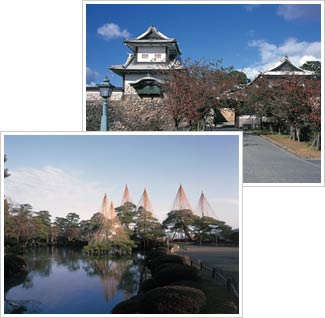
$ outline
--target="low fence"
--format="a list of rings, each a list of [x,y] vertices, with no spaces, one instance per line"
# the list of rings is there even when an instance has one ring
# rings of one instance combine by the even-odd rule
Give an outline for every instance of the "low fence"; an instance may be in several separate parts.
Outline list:
[[[235,243],[221,242],[200,242],[202,243],[196,242],[180,242],[179,244],[184,248],[186,248],[186,246],[205,246],[222,247],[239,247],[239,243]]]
[[[228,276],[225,271],[218,267],[207,263],[202,262],[199,260],[193,259],[189,256],[181,255],[184,259],[185,263],[197,269],[201,272],[206,274],[210,277],[216,281],[217,285],[225,287],[229,293],[237,307],[239,310],[239,287],[237,282],[235,282],[230,278]]]

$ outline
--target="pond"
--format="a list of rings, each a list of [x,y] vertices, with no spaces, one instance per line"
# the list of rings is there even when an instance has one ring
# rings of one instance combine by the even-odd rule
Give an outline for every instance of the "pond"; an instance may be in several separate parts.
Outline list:
[[[127,257],[88,257],[78,250],[59,248],[39,248],[28,252],[27,261],[30,273],[21,282],[5,281],[5,313],[59,314],[103,314],[110,313],[114,306],[120,302],[129,298],[137,293],[140,277],[140,261],[139,256]]]

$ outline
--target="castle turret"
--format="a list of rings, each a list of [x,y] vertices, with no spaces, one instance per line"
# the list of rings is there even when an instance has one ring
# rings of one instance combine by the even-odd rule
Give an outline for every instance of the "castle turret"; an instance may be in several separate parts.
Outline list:
[[[109,69],[123,78],[123,82],[124,94],[137,94],[141,96],[157,96],[162,94],[161,87],[166,77],[166,71],[172,68],[181,67],[180,57],[181,53],[176,39],[168,37],[157,30],[155,26],[150,26],[144,33],[135,38],[125,40],[124,42],[131,51],[125,63],[120,65],[112,65]]]

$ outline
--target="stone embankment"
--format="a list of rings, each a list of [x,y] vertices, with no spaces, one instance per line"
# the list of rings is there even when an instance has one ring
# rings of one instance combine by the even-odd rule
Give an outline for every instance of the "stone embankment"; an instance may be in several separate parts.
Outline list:
[[[126,95],[120,100],[110,100],[108,110],[109,130],[118,131],[152,131],[175,130],[173,121],[164,104],[164,98],[148,98],[150,97],[141,98],[136,95]],[[95,99],[87,99],[86,106],[86,123],[88,131],[95,131],[100,130],[100,121],[102,110],[102,100],[93,98]]]

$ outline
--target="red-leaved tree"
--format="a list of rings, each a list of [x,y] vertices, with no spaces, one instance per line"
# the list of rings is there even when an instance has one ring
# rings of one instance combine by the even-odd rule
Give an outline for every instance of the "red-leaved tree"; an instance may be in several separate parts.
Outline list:
[[[314,130],[320,131],[320,81],[316,79],[300,79],[296,77],[292,77],[292,78],[285,80],[282,85],[282,93],[278,96],[281,96],[281,104],[287,120],[290,126],[290,139],[300,141],[300,133],[302,126],[311,125]]]
[[[178,130],[180,128],[180,124],[192,130],[198,129],[200,123],[211,108],[219,109],[225,105],[221,101],[226,91],[237,85],[247,77],[243,78],[243,73],[234,71],[232,67],[225,68],[221,66],[221,60],[214,62],[203,60],[193,62],[188,58],[182,68],[176,68],[168,70],[168,76],[164,88],[166,96],[165,103],[168,111],[174,121],[175,128]]]

